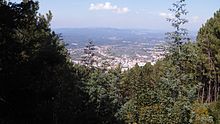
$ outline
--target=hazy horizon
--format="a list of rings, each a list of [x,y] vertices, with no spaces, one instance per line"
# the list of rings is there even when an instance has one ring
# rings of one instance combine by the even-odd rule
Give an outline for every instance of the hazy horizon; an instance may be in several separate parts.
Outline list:
[[[124,30],[136,30],[151,31],[161,33],[162,31],[162,33],[164,32],[165,33],[173,31],[172,29],[155,29],[141,28],[126,28],[112,27],[59,27],[55,28],[57,27],[52,27],[53,30],[64,30],[79,29],[109,29]],[[196,33],[199,31],[197,30],[190,30],[187,32],[192,33]]]

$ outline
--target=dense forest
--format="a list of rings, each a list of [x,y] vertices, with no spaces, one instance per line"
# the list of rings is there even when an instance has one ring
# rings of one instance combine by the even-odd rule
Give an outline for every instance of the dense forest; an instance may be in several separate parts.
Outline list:
[[[14,3],[0,0],[0,105],[0,124],[72,124],[76,123],[81,124],[163,124],[220,124],[220,103],[219,99],[220,85],[220,10],[214,13],[214,16],[205,22],[199,31],[195,42],[192,42],[187,36],[187,30],[183,25],[189,21],[184,18],[187,14],[185,0],[180,0],[174,3],[170,10],[175,17],[167,19],[171,24],[174,30],[173,32],[168,32],[166,39],[168,44],[166,57],[153,65],[149,63],[142,67],[137,66],[122,73],[120,65],[115,69],[107,70],[104,68],[99,69],[92,66],[92,55],[85,59],[86,66],[78,65],[72,63],[69,55],[61,36],[52,31],[49,24],[53,17],[51,12],[45,15],[38,13],[39,7],[39,3],[31,0],[25,0],[20,3]],[[91,54],[93,47],[90,42],[91,47],[87,46],[87,53]]]

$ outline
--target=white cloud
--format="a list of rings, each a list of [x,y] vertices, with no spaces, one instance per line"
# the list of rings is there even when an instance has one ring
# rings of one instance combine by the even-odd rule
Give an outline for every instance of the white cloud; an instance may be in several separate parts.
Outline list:
[[[167,18],[173,18],[173,15],[170,13],[161,12],[160,14],[159,12],[159,16]]]
[[[90,6],[89,10],[93,11],[96,10],[109,10],[116,13],[125,13],[129,12],[129,9],[126,7],[119,8],[117,5],[113,5],[109,2],[104,2],[106,3],[96,3],[98,4],[91,3]]]

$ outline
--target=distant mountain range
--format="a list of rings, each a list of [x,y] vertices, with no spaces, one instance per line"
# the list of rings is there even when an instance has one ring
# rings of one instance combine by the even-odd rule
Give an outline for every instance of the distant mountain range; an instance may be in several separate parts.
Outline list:
[[[93,40],[95,45],[124,45],[130,43],[145,43],[152,44],[152,45],[159,41],[164,41],[164,39],[166,31],[153,30],[141,29],[126,29],[106,28],[60,28],[58,29],[54,29],[56,33],[61,34],[62,38],[64,39],[65,43],[69,44],[68,47],[75,48],[79,48],[83,47],[87,44],[89,40]],[[196,34],[192,33],[192,39],[195,39],[195,35]]]

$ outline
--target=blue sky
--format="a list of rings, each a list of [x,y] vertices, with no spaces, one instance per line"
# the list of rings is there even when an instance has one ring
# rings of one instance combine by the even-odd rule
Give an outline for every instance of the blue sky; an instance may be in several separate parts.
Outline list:
[[[96,27],[102,27],[125,28],[137,28],[163,30],[167,30],[171,29],[170,23],[166,22],[166,17],[171,16],[168,8],[172,7],[172,3],[177,0],[38,0],[40,3],[40,13],[45,13],[51,10],[53,14],[52,28],[73,28]],[[190,21],[185,27],[192,31],[197,31],[206,20],[213,16],[213,13],[220,8],[220,0],[187,0],[187,9],[190,13],[185,17]],[[18,0],[10,0],[13,1],[20,1]]]

